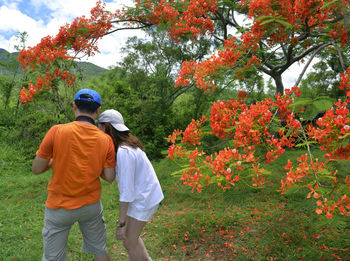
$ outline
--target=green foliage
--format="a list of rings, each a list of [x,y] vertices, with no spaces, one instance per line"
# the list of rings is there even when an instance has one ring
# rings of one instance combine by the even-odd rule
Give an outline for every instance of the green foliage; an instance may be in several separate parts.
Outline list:
[[[3,96],[3,100],[2,103],[3,103],[5,108],[8,106],[11,95],[13,91],[13,86],[14,84],[8,80],[0,76],[0,93],[2,98]]]
[[[179,169],[175,162],[165,159],[153,163],[164,193],[165,198],[151,222],[146,225],[141,236],[153,260],[157,261],[166,260],[238,260],[296,260],[302,258],[313,260],[327,259],[331,256],[347,259],[347,247],[350,243],[349,219],[339,217],[329,220],[314,213],[315,200],[306,198],[300,190],[282,197],[276,190],[285,171],[282,167],[287,159],[295,160],[304,151],[289,151],[278,160],[269,165],[271,172],[267,188],[261,191],[238,184],[232,189],[223,193],[215,186],[200,194],[191,193],[191,189],[169,174]],[[23,157],[22,140],[14,143],[2,138],[8,136],[9,131],[2,129],[0,143],[0,163],[2,167],[0,189],[2,193],[0,208],[0,239],[1,243],[0,260],[40,260],[42,253],[42,239],[41,232],[43,225],[45,203],[50,172],[39,175],[30,174],[31,162]],[[107,247],[112,260],[123,261],[128,258],[122,242],[115,240],[116,219],[118,215],[118,193],[116,183],[112,184],[102,181],[102,201],[107,230]],[[92,260],[94,256],[81,252],[82,240],[79,228],[76,223],[72,228],[68,240],[67,251],[69,260]],[[347,170],[349,166],[344,165],[342,170]]]
[[[10,142],[17,143],[21,141],[24,155],[31,159],[33,158],[38,147],[42,139],[46,133],[54,124],[65,123],[74,119],[74,115],[72,109],[73,91],[61,86],[54,89],[38,94],[32,102],[25,104],[19,102],[11,104],[7,109],[0,108],[0,126],[9,131],[6,138]]]
[[[198,89],[186,88],[174,88],[176,74],[183,61],[196,57],[201,57],[209,47],[205,41],[192,45],[171,43],[165,34],[150,31],[146,32],[151,36],[151,40],[130,38],[124,50],[128,54],[119,65],[109,72],[102,75],[97,79],[89,81],[88,86],[99,91],[102,97],[102,110],[113,108],[121,112],[126,124],[134,135],[142,141],[150,158],[154,159],[162,157],[162,151],[166,150],[168,145],[165,138],[176,128],[185,128],[192,118],[200,116],[216,95],[206,95]]]
[[[80,77],[85,80],[91,79],[91,78],[100,76],[102,74],[108,72],[108,70],[104,68],[100,67],[89,62],[76,62],[76,68],[73,70],[72,71],[74,74],[78,74],[78,77]]]
[[[10,53],[5,50],[0,48],[0,75],[1,75],[8,78],[9,77],[11,78],[18,73],[23,75],[23,70],[21,70],[19,66],[19,62],[17,60],[18,53],[17,52],[13,53]]]
[[[319,97],[311,98],[304,98],[300,97],[295,99],[295,100],[290,106],[291,109],[299,116],[304,120],[306,121],[310,121],[314,120],[316,116],[320,113],[323,113],[328,110],[331,109],[334,101],[331,97],[325,96],[317,96]]]
[[[164,105],[165,100],[155,93],[154,80],[141,71],[129,74],[118,67],[105,75],[101,76],[99,80],[92,80],[87,86],[95,89],[101,94],[102,100],[102,111],[108,109],[112,108],[120,111],[126,124],[134,135],[140,138],[144,145],[147,153],[151,158],[155,158],[159,157],[160,151],[165,148],[164,138],[170,130],[167,122],[169,118],[169,109]]]
[[[7,108],[11,102],[13,103],[17,101],[17,97],[15,95],[18,93],[22,86],[23,80],[25,76],[22,69],[20,67],[17,58],[18,53],[13,53],[11,54],[1,48],[0,50],[0,97],[3,99],[0,99],[0,106]]]
[[[195,88],[196,89],[191,89],[184,93],[175,100],[172,106],[173,118],[173,123],[174,129],[179,129],[184,130],[191,121],[193,119],[197,120],[203,116],[201,115],[209,115],[211,103],[215,100],[233,95],[231,91],[227,90],[216,90],[210,93],[203,93],[203,91],[199,89]]]
[[[339,75],[349,66],[350,62],[350,52],[349,48],[340,49],[341,57],[343,61],[344,69],[340,61],[339,54],[337,50],[334,46],[330,46],[319,54],[319,61],[313,65],[313,70],[309,73],[308,73],[306,78],[302,80],[300,87],[301,92],[303,97],[315,98],[319,96],[329,96],[334,99],[338,99],[345,96],[345,92],[339,89]]]

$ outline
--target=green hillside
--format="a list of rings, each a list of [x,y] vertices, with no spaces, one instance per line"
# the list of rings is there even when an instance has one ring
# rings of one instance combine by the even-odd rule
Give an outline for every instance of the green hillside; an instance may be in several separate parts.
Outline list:
[[[18,66],[17,58],[18,54],[18,52],[10,53],[9,52],[5,50],[0,48],[0,76],[6,77],[14,75],[13,74],[14,69]],[[103,73],[109,71],[106,69],[98,66],[88,62],[76,62],[78,66],[76,70],[82,73],[83,78],[87,79],[98,76]],[[20,73],[24,73],[22,69],[18,67]]]
[[[89,78],[97,76],[108,71],[107,69],[103,68],[88,62],[77,62],[78,68],[82,73],[84,78]]]
[[[17,52],[15,53],[10,53],[5,50],[0,48],[0,62],[9,62],[13,56],[17,57],[18,53]]]

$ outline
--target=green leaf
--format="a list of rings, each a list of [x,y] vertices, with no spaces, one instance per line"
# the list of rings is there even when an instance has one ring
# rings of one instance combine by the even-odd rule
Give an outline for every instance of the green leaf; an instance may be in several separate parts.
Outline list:
[[[331,5],[332,5],[339,1],[340,0],[333,0],[335,1],[328,2],[321,7],[321,9],[324,9]]]
[[[256,21],[265,20],[266,19],[270,19],[274,17],[272,16],[261,16],[256,19],[254,20]]]
[[[304,107],[306,108],[304,112],[301,116],[304,120],[312,120],[320,113],[330,109],[331,107],[332,109],[333,101],[330,97],[326,96],[321,96],[319,97],[314,99],[310,98],[297,98],[290,106],[291,109],[295,111],[298,107]]]
[[[297,106],[305,106],[311,104],[313,100],[310,98],[297,98],[290,106],[291,109],[296,109]]]
[[[181,174],[186,171],[192,169],[191,167],[186,167],[188,168],[182,168],[177,171],[173,172],[169,175],[174,176]]]
[[[327,96],[322,96],[318,98],[315,99],[314,104],[319,111],[325,111],[331,109],[333,105],[333,102],[331,98]]]
[[[346,133],[345,135],[339,137],[339,139],[343,139],[347,138],[350,134],[350,133]]]
[[[322,176],[322,178],[326,178],[333,179],[336,177],[330,176],[330,171],[326,169],[322,170],[321,170],[316,173],[320,176]]]
[[[277,19],[273,18],[271,19],[269,19],[264,21],[259,25],[262,25],[270,23],[275,21]]]
[[[276,23],[277,22],[285,26],[286,27],[290,28],[293,26],[291,24],[285,21],[278,19],[276,19]]]
[[[163,155],[167,155],[168,154],[168,150],[161,150],[160,154],[161,153]]]
[[[266,169],[262,170],[264,171],[260,171],[260,173],[266,175],[270,175],[271,173],[272,172]]]
[[[306,142],[295,145],[295,147],[300,147],[305,146],[309,144],[315,144],[318,142],[314,141],[310,141]]]
[[[215,184],[213,183],[223,182],[225,179],[225,177],[221,176],[218,177],[214,176],[213,178],[212,176],[209,182],[209,184]]]

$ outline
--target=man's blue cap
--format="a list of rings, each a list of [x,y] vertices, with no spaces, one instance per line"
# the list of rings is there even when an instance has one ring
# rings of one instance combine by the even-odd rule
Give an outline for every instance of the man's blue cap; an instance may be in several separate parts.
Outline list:
[[[99,94],[95,91],[91,89],[82,89],[78,91],[75,96],[74,101],[80,100],[93,102],[97,103],[101,106],[102,105],[101,100],[101,98]]]

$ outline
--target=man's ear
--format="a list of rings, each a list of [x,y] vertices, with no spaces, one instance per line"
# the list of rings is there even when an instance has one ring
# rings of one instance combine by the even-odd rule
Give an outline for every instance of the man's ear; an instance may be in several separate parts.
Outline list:
[[[98,107],[96,111],[97,115],[98,115],[101,109],[101,105],[100,107]]]
[[[77,107],[74,101],[72,105],[73,105],[73,110],[76,111],[79,109]]]

